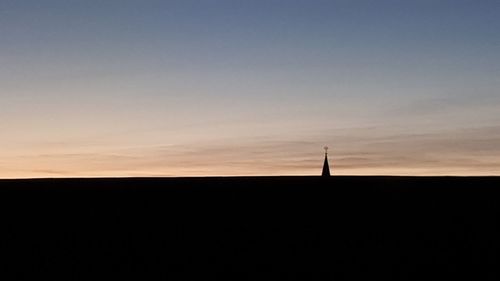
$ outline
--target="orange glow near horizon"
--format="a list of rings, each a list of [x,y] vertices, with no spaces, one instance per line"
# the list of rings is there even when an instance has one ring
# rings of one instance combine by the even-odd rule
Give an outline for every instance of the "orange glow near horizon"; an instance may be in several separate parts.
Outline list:
[[[319,175],[322,167],[324,142],[330,145],[329,157],[333,175],[394,175],[427,176],[452,175],[459,176],[486,176],[499,175],[500,157],[491,152],[500,138],[500,129],[487,128],[483,130],[459,131],[422,135],[375,135],[373,129],[333,132],[326,142],[311,138],[307,140],[249,139],[242,141],[234,138],[218,142],[214,141],[203,144],[189,144],[120,146],[114,143],[72,144],[49,144],[18,148],[12,147],[10,151],[3,151],[3,156],[0,162],[0,178],[77,177],[120,177],[165,176],[172,177],[195,176],[261,176],[284,175]]]

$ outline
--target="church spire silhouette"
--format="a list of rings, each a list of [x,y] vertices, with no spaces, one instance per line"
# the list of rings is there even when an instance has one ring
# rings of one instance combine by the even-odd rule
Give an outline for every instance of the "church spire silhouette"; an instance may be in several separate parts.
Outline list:
[[[322,176],[325,177],[329,177],[330,175],[330,169],[328,159],[328,148],[326,145],[324,148],[325,152],[324,165],[323,164]]]

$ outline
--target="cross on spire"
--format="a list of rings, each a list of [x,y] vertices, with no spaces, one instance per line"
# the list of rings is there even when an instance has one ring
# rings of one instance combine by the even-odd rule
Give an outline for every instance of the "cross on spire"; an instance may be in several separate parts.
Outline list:
[[[330,175],[330,171],[328,159],[328,146],[325,146],[324,148],[325,152],[324,165],[323,164],[322,176],[325,177],[329,177]]]

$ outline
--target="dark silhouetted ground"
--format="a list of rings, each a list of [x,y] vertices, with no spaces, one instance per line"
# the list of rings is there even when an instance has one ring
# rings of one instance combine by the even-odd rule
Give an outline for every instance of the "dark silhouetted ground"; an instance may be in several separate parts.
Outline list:
[[[469,280],[495,280],[499,278],[498,255],[500,234],[497,230],[500,198],[500,178],[422,178],[400,177],[258,177],[254,178],[116,179],[88,179],[0,181],[0,255],[3,261],[0,265],[0,279],[87,280],[151,279],[174,280],[333,280],[455,280],[460,277]]]

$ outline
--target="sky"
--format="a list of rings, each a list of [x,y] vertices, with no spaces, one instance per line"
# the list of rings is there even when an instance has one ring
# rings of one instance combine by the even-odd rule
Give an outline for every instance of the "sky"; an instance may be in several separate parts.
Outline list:
[[[500,2],[495,0],[411,0],[405,1],[365,0],[343,1],[301,0],[181,0],[177,1],[127,0],[116,1],[74,0],[0,0],[0,178],[137,176],[320,175],[323,162],[323,146],[328,145],[332,173],[339,175],[500,175]]]

